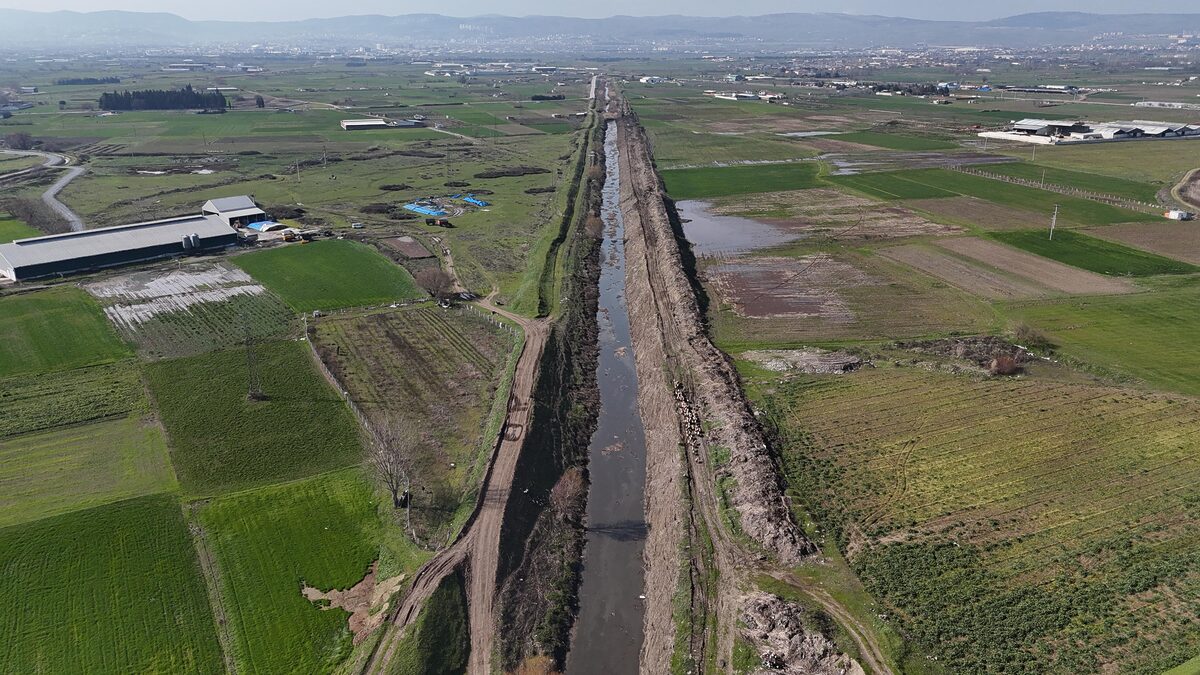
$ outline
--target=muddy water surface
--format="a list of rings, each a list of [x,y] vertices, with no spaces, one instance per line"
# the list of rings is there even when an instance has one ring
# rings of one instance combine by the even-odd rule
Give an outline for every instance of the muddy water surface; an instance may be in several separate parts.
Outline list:
[[[603,198],[604,239],[602,243],[599,310],[599,347],[598,382],[601,404],[597,429],[589,447],[590,486],[587,509],[588,527],[580,591],[580,606],[566,671],[572,675],[614,675],[637,672],[643,635],[643,548],[647,530],[644,506],[645,466],[644,430],[637,405],[638,386],[625,293],[625,232],[619,208],[619,171],[615,124],[610,121],[605,143],[607,172]]]
[[[698,257],[725,257],[796,240],[797,236],[771,224],[737,216],[718,215],[710,212],[708,202],[698,200],[678,201],[676,207],[683,222],[683,231]]]

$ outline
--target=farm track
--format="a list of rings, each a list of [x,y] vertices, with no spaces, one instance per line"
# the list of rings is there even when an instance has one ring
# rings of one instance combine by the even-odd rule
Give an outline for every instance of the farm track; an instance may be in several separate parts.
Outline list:
[[[86,168],[78,166],[70,166],[65,174],[49,187],[42,195],[43,202],[66,220],[72,231],[81,231],[85,229],[85,225],[80,217],[66,205],[57,199],[57,195],[71,182],[86,172]],[[41,167],[26,170],[0,176],[0,180],[28,174],[36,169],[61,167],[70,165],[72,161],[70,157],[60,154],[37,151],[25,151],[3,150],[4,154],[31,156],[40,156],[46,160]]]

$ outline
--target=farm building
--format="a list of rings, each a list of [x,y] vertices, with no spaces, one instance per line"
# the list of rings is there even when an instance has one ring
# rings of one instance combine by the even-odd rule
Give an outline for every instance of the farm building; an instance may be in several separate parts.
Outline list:
[[[218,217],[210,215],[197,215],[23,239],[0,245],[0,276],[19,281],[29,279],[87,271],[184,254],[216,251],[237,244],[237,233]]]
[[[202,206],[202,214],[215,216],[230,227],[245,227],[251,224],[269,220],[269,216],[258,206],[251,197],[243,195],[209,200]]]
[[[1009,125],[1005,131],[980,133],[981,137],[1049,144],[1161,138],[1165,139],[1200,136],[1200,126],[1193,125],[1142,120],[1105,122],[1065,121],[1034,119],[1022,119]]]
[[[364,119],[358,119],[342,120],[340,123],[341,128],[348,131],[365,130],[373,130],[395,128],[413,128],[425,126],[422,122],[416,119],[396,120],[389,120],[381,118],[368,118]]]

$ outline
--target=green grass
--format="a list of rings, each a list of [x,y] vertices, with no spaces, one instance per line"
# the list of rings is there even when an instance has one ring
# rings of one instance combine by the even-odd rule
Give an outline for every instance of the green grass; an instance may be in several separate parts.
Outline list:
[[[1167,671],[1162,675],[1200,675],[1200,656],[1197,656],[1184,663]]]
[[[421,611],[416,621],[406,632],[403,639],[397,646],[390,672],[396,675],[405,675],[411,673],[422,673],[426,675],[456,675],[465,671],[470,645],[466,600],[463,589],[463,581],[458,574],[451,574],[444,579]]]
[[[210,494],[298,478],[357,463],[362,458],[357,425],[347,406],[315,370],[305,342],[263,343],[255,348],[265,401],[249,401],[245,351],[235,350],[155,363],[147,366],[147,377],[172,443],[172,456],[181,485],[188,494]]]
[[[220,673],[225,671],[200,570],[178,503],[168,495],[139,498],[0,529],[0,635],[0,662],[8,673],[150,673]]]
[[[391,262],[369,246],[346,240],[335,240],[283,247],[236,257],[235,263],[278,294],[295,310],[301,312],[381,304],[418,298],[423,295],[407,271]]]
[[[176,485],[162,431],[158,425],[135,418],[129,418],[15,437],[0,443],[0,528],[49,516],[139,496],[173,490]]]
[[[993,232],[989,236],[1009,245],[1070,265],[1106,275],[1139,277],[1168,274],[1174,275],[1200,272],[1200,267],[1163,257],[1068,230],[1057,230],[1052,241],[1048,236],[1048,231],[1034,230],[1019,230],[1015,231]]]
[[[713,197],[738,194],[796,190],[816,187],[819,167],[815,162],[770,164],[703,168],[672,169],[661,171],[668,192],[674,199],[681,200]]]
[[[982,169],[988,172],[1040,182],[1044,177],[1046,184],[1077,188],[1089,192],[1104,194],[1150,203],[1156,203],[1158,188],[1154,185],[1126,179],[1023,162],[1016,162],[1008,164],[989,165]]]
[[[1018,207],[1045,213],[1048,221],[1056,205],[1061,206],[1059,220],[1084,225],[1111,224],[1125,222],[1159,220],[1157,216],[1130,211],[1105,204],[973,175],[942,169],[917,169],[900,171],[828,177],[828,181],[886,200],[921,199],[962,196],[972,196],[1002,205]]]
[[[0,404],[4,412],[0,417],[0,438],[122,415],[135,411],[148,411],[139,368],[124,363],[105,365],[46,374],[16,376],[0,380]]]
[[[82,290],[66,286],[27,294],[0,298],[0,377],[30,373],[41,373],[115,361],[130,355],[130,349],[119,339],[96,302]]]
[[[1015,320],[1022,320],[1047,333],[1052,341],[1061,346],[1061,352],[1105,371],[1143,381],[1150,385],[1192,395],[1200,395],[1200,355],[1194,347],[1196,338],[1200,331],[1200,315],[1184,308],[1200,306],[1200,287],[1191,285],[1152,293],[1075,299],[1012,306],[1008,312]]]
[[[841,134],[831,137],[836,140],[875,146],[889,149],[905,151],[927,151],[955,149],[959,146],[951,141],[886,133],[864,131]]]
[[[361,580],[378,554],[379,527],[373,490],[356,469],[301,481],[216,498],[200,509],[198,517],[220,569],[222,602],[229,613],[235,659],[239,673],[280,672],[310,673],[328,672],[351,651],[351,641],[346,612],[339,609],[324,610],[301,595],[303,584],[325,591],[350,588]]]
[[[43,233],[29,226],[18,220],[11,218],[6,214],[0,213],[0,243],[7,243],[17,239],[40,236]]]

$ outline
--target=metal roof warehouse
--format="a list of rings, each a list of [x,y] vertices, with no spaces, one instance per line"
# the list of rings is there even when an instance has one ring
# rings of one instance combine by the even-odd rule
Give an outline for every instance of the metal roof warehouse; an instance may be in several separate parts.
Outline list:
[[[237,244],[237,233],[216,216],[196,215],[17,240],[10,243],[0,244],[0,276],[20,280],[59,275],[184,254],[219,250]]]

